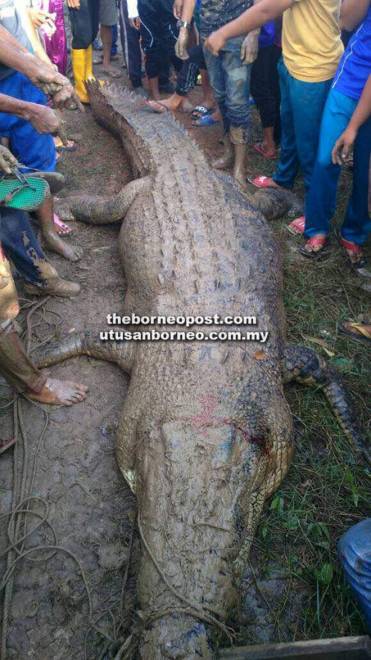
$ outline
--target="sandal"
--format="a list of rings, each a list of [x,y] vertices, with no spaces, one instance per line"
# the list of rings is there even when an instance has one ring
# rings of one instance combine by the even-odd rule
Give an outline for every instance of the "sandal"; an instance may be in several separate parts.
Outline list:
[[[1,440],[0,438],[0,455],[10,448],[15,445],[16,441],[16,440],[14,437],[8,440]]]
[[[212,108],[207,108],[206,106],[200,105],[196,105],[193,110],[191,114],[192,120],[196,120],[200,118],[201,117],[206,116],[212,113],[215,110]]]
[[[296,235],[301,235],[304,233],[305,229],[305,216],[300,216],[288,224],[286,227],[291,234]]]
[[[73,229],[66,223],[61,220],[59,216],[55,213],[54,212],[53,221],[57,234],[60,236],[65,236],[69,235],[73,233]]]
[[[247,179],[249,183],[260,189],[273,188],[281,187],[279,186],[274,181],[271,177],[267,177],[267,176],[262,175],[253,178],[249,177]]]
[[[323,258],[327,254],[328,250],[328,239],[327,235],[318,234],[306,241],[305,245],[299,248],[299,252],[304,256],[311,259],[315,260]]]
[[[371,342],[371,324],[364,322],[357,323],[355,322],[349,321],[342,323],[338,326],[339,332],[347,336],[356,341],[369,345]]]
[[[211,114],[210,114],[199,117],[197,120],[192,121],[192,126],[195,127],[204,127],[211,126],[215,125],[219,123],[219,120],[214,119]]]
[[[144,102],[146,107],[147,107],[153,112],[157,114],[162,114],[166,112],[169,112],[169,109],[159,101],[151,100],[147,100],[147,98]]]
[[[368,271],[366,267],[367,265],[367,260],[364,254],[363,248],[359,245],[351,241],[349,241],[343,238],[340,238],[340,244],[345,250],[349,260],[351,266],[355,271],[358,274],[364,277],[371,278],[371,271]]]
[[[20,210],[31,211],[36,210],[44,201],[46,197],[51,193],[47,182],[40,178],[28,176],[24,176],[19,170],[13,169],[15,177],[3,177],[0,181],[0,206],[4,206]]]
[[[277,154],[276,150],[270,152],[265,148],[263,143],[257,143],[253,145],[253,149],[260,155],[269,160],[274,160],[277,158]]]
[[[67,145],[62,144],[58,145],[55,145],[56,150],[58,154],[65,152],[73,152],[77,150],[77,144],[72,140],[68,140],[68,141]]]

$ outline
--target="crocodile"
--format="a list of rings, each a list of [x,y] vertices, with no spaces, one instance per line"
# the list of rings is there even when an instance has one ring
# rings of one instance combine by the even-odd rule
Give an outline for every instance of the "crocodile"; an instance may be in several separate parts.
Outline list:
[[[211,169],[201,149],[191,139],[186,130],[169,115],[149,115],[134,97],[123,91],[90,83],[91,108],[97,120],[119,137],[130,158],[134,177],[113,199],[102,200],[85,197],[75,200],[72,211],[77,219],[94,223],[121,222],[119,249],[127,285],[123,314],[153,317],[213,317],[243,316],[255,318],[258,329],[269,332],[267,343],[244,341],[104,342],[86,333],[71,335],[56,346],[49,346],[34,358],[42,367],[82,354],[114,362],[131,377],[117,433],[117,459],[120,470],[136,496],[141,553],[137,584],[137,595],[140,624],[134,656],[146,660],[213,658],[214,630],[226,640],[231,634],[227,617],[239,604],[239,585],[264,503],[285,479],[293,454],[293,420],[284,392],[284,384],[293,380],[323,388],[346,434],[360,451],[364,450],[363,439],[355,425],[343,386],[321,358],[304,346],[286,345],[280,255],[268,222],[248,197],[240,192],[232,178]],[[287,212],[287,199],[275,196],[273,204]],[[176,326],[152,326],[156,329],[185,330],[178,320]],[[242,331],[236,320],[227,331]],[[221,329],[216,322],[207,331]]]

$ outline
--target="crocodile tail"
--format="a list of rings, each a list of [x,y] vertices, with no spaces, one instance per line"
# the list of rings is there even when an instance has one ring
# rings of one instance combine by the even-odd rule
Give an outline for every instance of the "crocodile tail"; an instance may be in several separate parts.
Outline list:
[[[87,331],[83,333],[75,333],[68,336],[60,341],[41,348],[32,353],[32,359],[36,366],[41,368],[50,366],[67,360],[71,358],[84,355],[98,359],[118,364],[125,371],[130,371],[133,355],[132,344],[109,342],[102,342],[99,338],[91,336]]]
[[[337,374],[333,370],[328,369],[326,382],[322,387],[330,404],[344,432],[359,453],[363,454],[367,462],[371,465],[371,447],[367,445],[365,440],[360,432],[354,415],[354,411],[352,406],[348,399],[348,395]]]

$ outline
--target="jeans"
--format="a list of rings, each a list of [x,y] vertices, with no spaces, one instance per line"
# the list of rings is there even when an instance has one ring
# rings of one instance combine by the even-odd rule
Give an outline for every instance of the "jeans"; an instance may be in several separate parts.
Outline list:
[[[249,124],[249,106],[250,84],[251,71],[252,65],[247,65],[242,63],[240,57],[240,50],[244,37],[237,37],[228,40],[218,56],[214,56],[209,50],[204,47],[204,54],[211,85],[223,119],[224,129],[227,133],[231,127],[240,127],[246,129],[246,134]]]
[[[368,631],[371,633],[371,517],[352,526],[341,538],[338,544],[338,552],[345,574],[346,578],[352,589],[365,617]]]
[[[12,261],[18,272],[24,280],[34,285],[41,286],[45,286],[45,281],[42,272],[46,266],[49,268],[44,254],[32,228],[30,223],[28,214],[26,212],[12,208],[2,207],[0,210],[0,243],[7,258]]]
[[[312,176],[312,183],[306,199],[306,210],[305,236],[309,238],[319,233],[328,234],[330,221],[335,211],[337,187],[341,167],[332,163],[331,153],[335,143],[347,126],[352,115],[357,105],[357,100],[348,97],[332,89],[328,97],[322,120],[318,152]],[[341,232],[342,238],[361,245],[366,241],[368,233],[371,229],[371,225],[368,209],[368,178],[371,149],[371,118],[359,130],[355,143],[354,152],[353,188]]]
[[[323,110],[332,81],[313,83],[300,81],[291,76],[282,59],[278,65],[280,79],[281,101],[280,113],[281,117],[281,146],[279,163],[273,178],[276,183],[286,188],[292,188],[300,165],[304,177],[305,189],[309,189],[313,167],[316,159],[321,121]]]

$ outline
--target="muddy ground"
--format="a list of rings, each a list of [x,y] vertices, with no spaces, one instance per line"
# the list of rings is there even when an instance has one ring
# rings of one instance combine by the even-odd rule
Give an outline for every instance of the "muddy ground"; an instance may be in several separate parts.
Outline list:
[[[86,382],[90,391],[86,402],[74,407],[48,410],[48,424],[45,434],[40,438],[45,420],[44,409],[23,400],[19,403],[24,423],[24,441],[27,451],[24,459],[21,437],[17,456],[10,451],[0,458],[0,480],[1,512],[9,512],[15,503],[14,474],[28,478],[23,495],[37,496],[40,500],[29,502],[29,508],[42,514],[46,503],[49,507],[48,518],[56,536],[44,525],[25,542],[24,549],[49,544],[65,549],[69,554],[60,549],[46,562],[45,550],[35,550],[16,564],[14,584],[9,580],[9,615],[7,633],[7,657],[13,659],[54,660],[111,658],[124,631],[119,629],[122,586],[128,564],[131,524],[134,518],[134,502],[117,468],[114,455],[114,433],[127,388],[127,377],[112,365],[82,358],[52,368],[53,376]],[[106,314],[121,310],[125,285],[119,262],[117,244],[119,226],[93,227],[72,222],[74,233],[70,240],[84,247],[84,258],[79,264],[70,264],[60,258],[50,255],[62,275],[82,283],[82,292],[78,298],[67,301],[50,299],[31,315],[31,348],[49,336],[63,336],[72,331],[88,328],[93,331],[104,329]],[[308,592],[302,582],[295,582],[285,569],[274,563],[270,567],[260,565],[256,552],[246,576],[244,598],[245,606],[241,621],[244,640],[260,641],[292,639],[296,635]],[[82,192],[110,196],[131,178],[128,162],[118,142],[96,124],[88,110],[84,115],[68,113],[69,134],[78,141],[78,152],[64,155],[58,168],[67,176],[67,184],[61,198]],[[210,157],[220,152],[221,128],[217,126],[210,129],[196,129],[191,132]],[[3,408],[0,418],[1,437],[12,434],[13,418],[12,408]],[[6,533],[6,519],[1,517],[0,560],[1,575],[5,569],[3,550],[11,543]],[[284,597],[285,603],[279,623],[272,614],[275,603],[281,603]],[[81,567],[91,595],[91,613],[81,573]],[[28,513],[27,524],[29,530],[39,518]],[[2,383],[0,394],[4,406],[9,393]],[[196,89],[191,100],[199,100],[200,92]],[[189,127],[191,120],[179,117]],[[34,460],[35,476],[30,485]],[[29,560],[38,558],[42,562],[34,563]],[[22,283],[17,284],[22,296]]]

